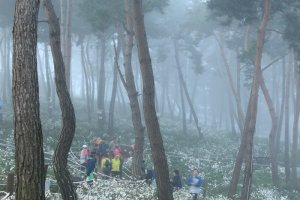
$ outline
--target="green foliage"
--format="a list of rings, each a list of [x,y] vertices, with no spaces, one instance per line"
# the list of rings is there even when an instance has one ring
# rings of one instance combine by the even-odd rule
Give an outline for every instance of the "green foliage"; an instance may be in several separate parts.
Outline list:
[[[90,24],[92,29],[96,32],[104,32],[112,26],[116,25],[118,23],[123,23],[125,17],[124,8],[124,1],[116,0],[106,1],[108,0],[84,0],[79,3],[80,12],[80,16],[81,16]],[[144,2],[143,7],[144,5],[144,12],[150,12],[154,10],[158,10],[162,14],[164,7],[168,6],[168,0],[150,0]]]
[[[240,21],[238,22],[242,25],[250,24],[257,20],[259,15],[260,7],[259,5],[261,1],[255,0],[221,0],[223,1],[217,0],[211,0],[209,1],[208,2],[208,7],[212,12],[212,17],[216,17],[223,25],[227,25],[231,24],[234,19]]]
[[[292,12],[285,14],[286,24],[286,26],[284,32],[284,39],[288,41],[289,46],[293,49],[299,52],[300,52],[300,36],[299,32],[300,28],[300,13]]]
[[[191,8],[190,9],[186,17],[184,22],[181,27],[184,33],[187,33],[191,32],[195,33],[195,37],[199,40],[203,39],[205,37],[212,35],[213,31],[218,27],[217,23],[213,20],[210,19],[209,13],[207,9],[207,4],[202,2],[195,2]]]
[[[143,9],[146,14],[146,12],[157,11],[161,13],[164,13],[164,8],[169,5],[169,0],[144,0],[143,3]]]
[[[81,9],[80,8],[80,13],[82,17],[90,23],[92,29],[96,32],[102,32],[106,31],[109,27],[117,23],[118,22],[123,20],[124,13],[124,9],[123,1],[114,0],[110,1],[104,0],[83,0],[79,5]]]

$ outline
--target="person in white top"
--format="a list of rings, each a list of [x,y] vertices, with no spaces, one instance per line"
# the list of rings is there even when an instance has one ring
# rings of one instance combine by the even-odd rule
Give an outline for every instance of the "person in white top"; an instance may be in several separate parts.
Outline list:
[[[193,196],[193,200],[196,200],[197,199],[198,195],[200,192],[200,188],[201,186],[203,181],[202,181],[201,177],[198,176],[198,171],[197,169],[193,169],[192,174],[187,180],[187,185],[190,186],[190,194]]]
[[[87,162],[88,156],[88,152],[87,145],[83,145],[82,148],[83,148],[80,152],[80,164],[82,167],[80,168],[84,169],[85,169],[85,167]]]

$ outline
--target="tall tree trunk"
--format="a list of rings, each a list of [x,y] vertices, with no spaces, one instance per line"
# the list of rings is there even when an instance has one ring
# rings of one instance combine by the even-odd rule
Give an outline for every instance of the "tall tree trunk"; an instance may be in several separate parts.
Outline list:
[[[105,97],[105,63],[106,39],[104,34],[102,34],[101,39],[101,58],[100,69],[99,71],[100,73],[97,88],[97,113],[98,129],[100,130],[104,128],[106,120],[105,111],[104,99]]]
[[[44,46],[45,60],[45,66],[46,70],[47,92],[46,90],[47,96],[46,94],[47,102],[47,106],[48,112],[51,116],[52,114],[52,108],[53,110],[51,91],[52,90],[51,87],[51,80],[50,75],[51,71],[50,68],[49,59],[48,46],[47,42],[44,42]]]
[[[282,95],[280,108],[280,112],[278,122],[278,127],[276,137],[276,155],[277,153],[277,156],[280,151],[280,143],[282,131],[282,127],[284,114],[285,96],[285,92],[286,86],[285,87],[286,81],[286,68],[285,57],[283,57],[282,64],[283,62],[282,69],[282,92],[281,96]],[[278,96],[277,98],[279,98]]]
[[[144,146],[144,127],[142,123],[141,113],[138,98],[138,93],[135,85],[133,72],[132,65],[132,55],[133,39],[134,33],[133,29],[132,8],[132,0],[124,0],[126,21],[125,25],[126,29],[126,33],[123,52],[125,73],[126,85],[125,89],[126,89],[130,101],[131,113],[132,121],[135,133],[135,149],[133,157],[132,171],[134,176],[138,178],[142,177],[142,166]]]
[[[63,58],[61,50],[60,37],[60,29],[58,19],[54,11],[53,6],[50,0],[45,0],[44,2],[45,12],[48,19],[49,27],[49,34],[52,54],[53,58],[55,73],[55,78],[57,94],[59,98],[60,105],[62,113],[62,127],[60,137],[56,148],[54,152],[53,163],[53,167],[56,179],[63,199],[68,200],[77,199],[75,188],[71,178],[71,175],[68,169],[67,165],[67,161],[68,155],[74,136],[76,123],[74,110],[69,93],[67,86],[65,74],[65,70]]]
[[[118,90],[119,94],[118,92],[119,109],[122,115],[126,115],[127,114],[126,111],[127,105],[124,98],[124,94],[122,89],[119,83],[118,86]]]
[[[186,86],[180,66],[179,56],[178,51],[178,46],[177,42],[179,41],[174,40],[175,57],[176,65],[177,70],[180,82],[180,83],[182,86],[186,97],[190,107],[192,113],[194,118],[195,125],[197,129],[200,139],[204,139],[204,137],[199,126],[198,119],[196,112],[194,108],[190,97]]]
[[[273,102],[266,86],[262,72],[261,73],[260,82],[260,86],[261,88],[267,104],[271,118],[272,123],[272,127],[269,136],[269,145],[271,161],[272,180],[275,187],[278,188],[279,186],[278,166],[277,156],[276,151],[276,135],[278,127],[278,120],[275,109],[275,106]]]
[[[234,112],[233,104],[230,98],[228,98],[229,106],[229,116],[230,114],[229,118],[230,116],[231,130],[233,131],[231,131],[233,136],[236,137],[237,135],[235,127],[235,123]]]
[[[66,13],[65,15],[66,10],[67,10],[65,5],[66,1],[67,0],[60,0],[60,16],[59,23],[60,21],[61,42],[61,50],[63,54],[63,60],[65,60],[65,56],[66,42],[65,31],[66,33]]]
[[[184,95],[183,88],[182,84],[179,85],[180,89],[180,96],[181,102],[182,118],[182,131],[183,135],[187,135],[187,127],[186,122],[187,124],[186,120],[187,122],[186,115],[186,111],[185,106]]]
[[[227,58],[226,57],[224,50],[223,39],[221,36],[220,40],[216,34],[215,37],[220,49],[220,53],[225,66],[227,76],[229,84],[230,89],[233,95],[236,102],[238,118],[239,119],[238,123],[239,123],[240,130],[242,132],[244,128],[245,118],[241,103],[240,94],[240,88],[235,89],[234,84],[234,83],[230,69],[230,66]],[[236,77],[239,78],[239,77],[240,76]],[[240,86],[238,85],[237,85],[238,87]]]
[[[89,114],[93,116],[94,106],[95,90],[95,85],[94,70],[93,65],[90,58],[89,47],[89,41],[91,40],[88,40],[88,42],[86,46],[86,58],[87,68],[89,76],[90,90],[90,111],[92,112]]]
[[[299,131],[299,125],[300,103],[300,66],[299,64],[300,56],[298,52],[295,52],[295,67],[294,72],[296,76],[296,94],[295,109],[294,114],[293,133],[291,155],[291,181],[294,188],[295,189],[300,189],[298,188],[297,173],[297,151],[298,147]]]
[[[122,47],[122,42],[123,38],[122,34],[122,29],[121,29],[118,24],[117,30],[118,34],[117,43],[117,47],[114,46],[115,50],[114,64],[113,67],[113,82],[112,91],[109,109],[108,123],[108,127],[107,131],[109,135],[113,135],[114,133],[114,117],[115,103],[117,91],[118,77],[118,70],[117,72],[118,67],[118,63],[120,51]]]
[[[142,0],[134,0],[133,12],[135,21],[134,25],[135,29],[135,36],[137,44],[138,54],[142,76],[143,82],[143,105],[145,120],[151,148],[152,152],[152,159],[153,159],[156,176],[156,181],[158,192],[158,200],[173,200],[173,196],[172,189],[170,183],[168,165],[163,144],[163,142],[157,117],[155,107],[155,97],[154,78],[152,66],[145,29],[143,16],[142,9]]]
[[[292,69],[292,58],[291,54],[293,54],[290,52],[289,56],[288,73],[286,79],[286,83],[285,88],[286,86],[285,93],[285,103],[284,107],[285,115],[285,126],[284,149],[284,160],[285,174],[285,178],[287,184],[290,180],[290,151],[289,147],[290,145],[289,126],[289,114],[290,92],[290,85],[291,79],[290,81]]]
[[[91,112],[91,103],[90,97],[91,99],[90,90],[90,86],[89,75],[87,71],[87,67],[86,60],[84,54],[84,50],[83,41],[80,42],[81,58],[81,63],[83,70],[84,74],[85,86],[86,90],[85,91],[86,95],[87,111],[88,122],[91,124],[92,119]]]
[[[72,49],[71,32],[71,27],[72,9],[72,0],[67,0],[66,3],[67,3],[66,16],[66,32],[65,37],[66,41],[65,52],[65,65],[66,81],[69,92],[71,92],[72,81],[71,80],[71,53]]]
[[[264,0],[264,13],[261,24],[260,24],[257,35],[255,65],[252,86],[247,111],[245,123],[242,135],[241,143],[239,149],[236,159],[233,173],[230,185],[228,197],[234,200],[234,195],[236,194],[238,181],[239,181],[240,173],[243,162],[244,156],[246,161],[245,166],[245,171],[242,194],[240,199],[247,200],[250,198],[250,191],[252,175],[252,156],[253,138],[255,130],[256,121],[257,113],[257,106],[259,86],[259,82],[261,70],[262,48],[263,50],[265,31],[269,17],[270,11],[270,0]]]
[[[36,55],[37,51],[37,23],[40,0],[17,0],[16,2],[14,19],[13,34],[13,86],[12,90],[13,94],[14,122],[15,156],[16,189],[16,200],[41,200],[45,199],[45,174],[44,165],[43,138],[40,118],[39,89],[38,84],[37,61]]]
[[[250,191],[252,179],[252,169],[253,145],[253,141],[255,130],[257,114],[257,110],[258,94],[260,82],[261,74],[261,64],[264,41],[266,29],[268,22],[270,14],[271,0],[264,0],[264,8],[263,17],[257,33],[256,50],[254,74],[250,97],[247,112],[244,131],[242,136],[246,136],[246,144],[245,165],[244,176],[243,187],[241,195],[241,199],[246,200],[250,199],[250,195],[251,191]]]

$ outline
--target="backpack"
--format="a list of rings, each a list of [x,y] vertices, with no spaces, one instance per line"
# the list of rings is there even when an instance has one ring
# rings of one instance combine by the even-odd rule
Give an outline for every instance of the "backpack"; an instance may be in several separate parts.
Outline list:
[[[108,169],[106,170],[111,169],[111,162],[107,159],[105,162],[105,169]]]

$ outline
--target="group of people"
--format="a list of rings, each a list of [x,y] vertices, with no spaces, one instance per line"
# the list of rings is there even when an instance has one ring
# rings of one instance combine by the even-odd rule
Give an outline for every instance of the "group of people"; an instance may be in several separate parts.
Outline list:
[[[99,138],[97,138],[93,148],[89,149],[87,145],[83,145],[80,154],[80,164],[81,168],[85,173],[85,177],[88,183],[92,183],[94,178],[94,172],[100,172],[103,179],[107,179],[110,177],[122,178],[122,170],[123,158],[121,148],[119,145],[117,145],[115,140],[112,140],[109,144]],[[187,184],[190,188],[190,193],[192,196],[193,200],[197,199],[200,192],[200,188],[203,182],[201,178],[198,174],[198,170],[193,168],[191,176],[189,176],[187,180]],[[180,175],[179,170],[173,170],[173,176],[171,182],[172,187],[174,192],[182,188],[181,176]],[[142,169],[145,173],[143,177],[149,185],[152,183],[155,177],[153,170],[146,169],[144,161],[143,162]]]
[[[103,179],[107,179],[111,176],[113,177],[122,178],[122,170],[123,158],[121,154],[121,149],[119,145],[117,145],[115,140],[112,140],[109,144],[99,138],[97,138],[93,147],[89,149],[87,145],[83,145],[80,154],[80,166],[81,170],[85,171],[86,180],[91,182],[94,178],[94,172],[98,172],[102,174]]]

